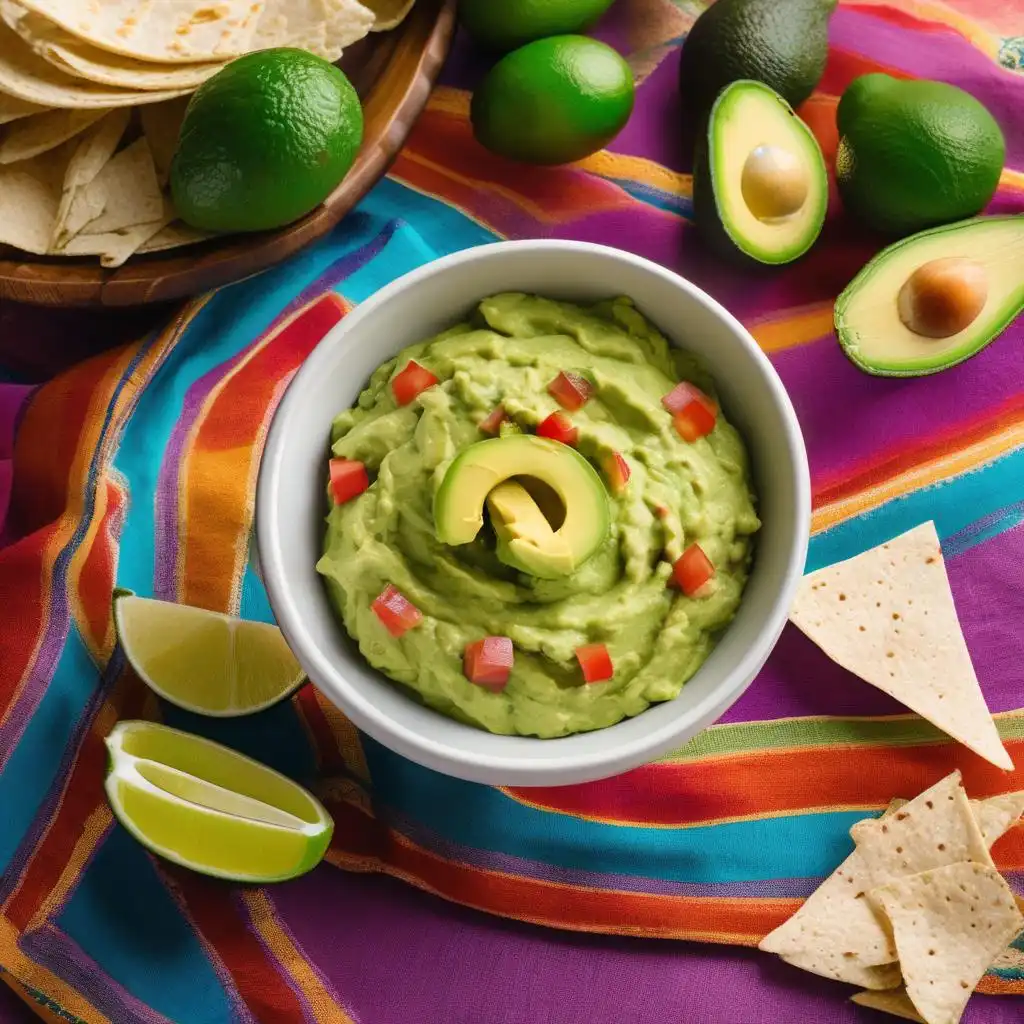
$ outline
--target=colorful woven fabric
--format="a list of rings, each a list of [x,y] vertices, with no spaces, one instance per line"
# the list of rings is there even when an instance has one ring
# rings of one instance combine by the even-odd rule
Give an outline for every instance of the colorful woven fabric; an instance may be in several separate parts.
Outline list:
[[[663,940],[748,946],[790,914],[847,853],[852,822],[960,767],[972,797],[1024,788],[1024,322],[971,361],[930,379],[872,380],[846,362],[831,334],[831,300],[877,246],[834,208],[822,239],[808,260],[771,272],[738,273],[710,259],[690,224],[690,179],[675,145],[677,44],[693,18],[689,5],[660,0],[620,0],[597,31],[628,55],[641,81],[635,117],[611,149],[572,167],[528,171],[485,154],[470,138],[467,92],[480,68],[459,50],[390,177],[329,237],[277,270],[192,303],[164,331],[85,361],[39,389],[0,384],[0,958],[1,976],[47,1020],[149,1023],[554,1024],[644,1022],[858,1021],[845,987],[803,974],[754,951]],[[810,569],[849,556],[930,518],[937,522],[968,644],[1017,772],[1004,775],[836,666],[791,628],[757,681],[717,725],[665,760],[602,783],[548,790],[499,790],[452,780],[407,762],[361,735],[312,687],[252,720],[208,721],[160,704],[124,667],[110,619],[113,586],[270,621],[270,608],[251,559],[253,491],[261,445],[275,404],[300,361],[349,308],[395,277],[438,255],[505,236],[592,239],[635,251],[680,271],[735,311],[769,354],[793,398],[807,438],[815,494]],[[218,739],[276,766],[322,794],[338,824],[327,862],[301,880],[262,890],[212,882],[152,858],[113,822],[103,796],[104,738],[118,717],[152,717]],[[803,112],[827,149],[834,148],[833,107],[846,82],[866,70],[939,77],[966,87],[990,106],[1008,135],[1009,159],[994,211],[1024,211],[1024,76],[1014,71],[1021,27],[1017,0],[844,4],[833,18],[828,72]],[[988,1024],[1021,1019],[1024,939],[1019,952],[988,977],[966,1020]],[[993,855],[1017,892],[1024,896],[1024,826],[999,841]],[[417,893],[415,887],[482,911],[550,928],[505,923]],[[7,315],[1,347],[33,344]]]

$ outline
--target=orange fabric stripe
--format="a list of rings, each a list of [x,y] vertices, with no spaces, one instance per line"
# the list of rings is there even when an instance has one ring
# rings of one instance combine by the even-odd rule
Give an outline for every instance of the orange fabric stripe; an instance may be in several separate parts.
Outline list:
[[[833,303],[830,301],[792,311],[782,317],[748,325],[748,329],[763,351],[770,353],[808,344],[830,334],[833,328]]]
[[[665,762],[644,766],[629,773],[583,786],[505,790],[523,804],[574,816],[622,825],[682,827],[784,814],[857,809],[868,811],[885,806],[894,796],[914,796],[957,767],[964,773],[965,786],[972,797],[981,798],[1024,788],[1024,740],[1010,740],[1005,745],[1019,767],[1009,774],[989,764],[953,740],[899,749],[913,750],[913,757],[894,757],[892,747],[846,745],[758,751],[690,762]],[[1020,860],[1003,866],[1024,869],[1024,852]]]
[[[252,525],[256,474],[265,435],[281,392],[296,369],[332,326],[338,323],[346,311],[344,300],[332,291],[310,302],[266,337],[212,391],[194,427],[184,457],[179,484],[181,503],[181,600],[188,604],[236,614],[238,608],[240,583]]]

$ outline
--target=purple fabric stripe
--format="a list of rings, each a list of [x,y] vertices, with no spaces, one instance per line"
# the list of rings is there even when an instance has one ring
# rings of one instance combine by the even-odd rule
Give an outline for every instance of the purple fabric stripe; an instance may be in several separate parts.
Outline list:
[[[386,223],[383,229],[372,240],[350,253],[330,264],[327,269],[301,291],[286,306],[274,323],[279,323],[318,296],[335,288],[339,284],[379,255],[390,241],[401,222],[396,219]],[[356,234],[360,229],[360,221],[368,219],[365,215],[356,212],[351,214],[345,227]]]
[[[1021,706],[1020,665],[1024,663],[1024,636],[1015,620],[992,614],[991,608],[1015,608],[1020,596],[1020,568],[1024,563],[1024,529],[1014,529],[997,535],[947,560],[947,567],[960,621],[990,709],[995,712],[1014,710]],[[739,701],[720,718],[721,723],[767,720],[799,716],[862,716],[907,714],[906,707],[833,663],[823,652],[792,625],[788,625],[763,671]]]
[[[989,107],[1000,123],[1006,137],[1008,165],[1017,166],[1024,158],[1024,109],[1020,102],[1022,83],[1021,76],[998,65],[957,32],[936,26],[924,36],[896,26],[863,10],[854,10],[841,6],[832,17],[830,24],[830,41],[831,45],[920,78],[940,77],[974,95]]]
[[[372,1024],[605,1024],[768,1024],[866,1024],[869,1015],[848,1001],[849,988],[787,966],[781,960],[751,949],[649,939],[612,937],[557,931],[496,918],[448,903],[391,878],[349,874],[325,866],[300,879],[274,888],[275,904],[299,942],[336,986],[357,1006],[372,1008]],[[972,999],[963,1024],[1020,1024],[1020,999],[983,997]],[[338,945],[339,907],[358,940]]]
[[[870,377],[847,360],[832,334],[818,342],[773,354],[772,362],[786,386],[803,428],[814,482],[840,480],[864,464],[888,453],[895,454],[918,440],[934,439],[939,430],[949,430],[1020,398],[1020,367],[1024,361],[1024,321],[1020,321],[972,359],[941,373],[923,378],[903,379]],[[835,415],[836,395],[843,395],[841,415]]]
[[[588,871],[581,868],[568,868],[489,850],[462,846],[412,820],[388,810],[377,809],[388,825],[420,846],[446,859],[481,870],[498,872],[548,882],[592,889],[678,897],[734,898],[806,898],[820,884],[821,878],[791,878],[700,884],[631,875]]]
[[[22,935],[18,943],[23,952],[36,962],[46,967],[89,1000],[98,1010],[113,1021],[127,1024],[176,1024],[169,1019],[134,997],[111,977],[68,936],[49,923],[40,929]]]

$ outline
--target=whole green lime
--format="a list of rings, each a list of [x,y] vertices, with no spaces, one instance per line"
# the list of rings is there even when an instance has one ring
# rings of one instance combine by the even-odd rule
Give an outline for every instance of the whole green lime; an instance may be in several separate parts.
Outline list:
[[[179,217],[196,228],[217,231],[255,231],[276,228],[298,219],[320,204],[349,171],[362,141],[363,117],[359,98],[346,76],[332,64],[306,51],[289,47],[255,52],[235,60],[201,86],[189,103],[170,170],[171,194]]]
[[[537,40],[507,54],[490,71],[474,93],[471,105],[471,120],[476,138],[491,151],[514,160],[537,164],[559,164],[578,160],[604,147],[624,127],[633,109],[634,81],[630,67],[610,46],[584,36],[566,35]]]
[[[534,40],[555,35],[586,31],[609,7],[614,0],[459,0],[459,16],[461,24],[478,44],[502,52],[514,49]]]
[[[836,155],[836,179],[846,208],[860,220],[879,232],[902,237],[935,225],[961,220],[980,212],[995,193],[1004,163],[1005,143],[1002,131],[990,112],[974,97],[952,85],[935,81],[897,79],[882,73],[871,73],[855,79],[844,92],[837,109],[837,123],[840,139]]]

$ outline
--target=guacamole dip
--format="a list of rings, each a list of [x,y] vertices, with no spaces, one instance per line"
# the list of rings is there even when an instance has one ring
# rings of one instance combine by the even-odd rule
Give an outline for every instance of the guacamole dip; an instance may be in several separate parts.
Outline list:
[[[710,397],[714,387],[690,356],[673,348],[625,297],[585,307],[510,292],[483,300],[467,322],[401,352],[375,372],[354,408],[341,412],[332,425],[331,498],[324,552],[317,565],[345,627],[369,663],[440,712],[498,733],[552,737],[601,728],[675,697],[701,664],[737,609],[748,574],[753,536],[758,528],[743,442]]]

